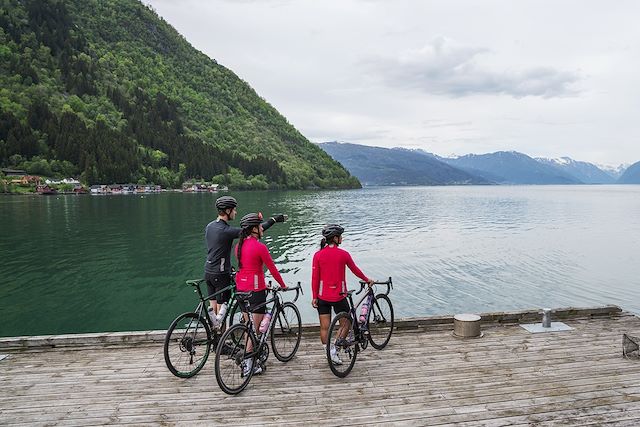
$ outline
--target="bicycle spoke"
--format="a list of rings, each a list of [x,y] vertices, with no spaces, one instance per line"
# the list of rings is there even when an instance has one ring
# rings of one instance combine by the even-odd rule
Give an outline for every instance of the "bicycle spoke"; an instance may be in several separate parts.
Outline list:
[[[393,309],[391,302],[387,296],[383,294],[380,294],[376,296],[371,308],[368,321],[369,337],[369,341],[375,349],[382,349],[387,345],[393,331],[394,321],[394,316]]]
[[[297,308],[293,303],[288,302],[282,305],[282,310],[279,310],[271,330],[271,342],[273,352],[277,359],[283,362],[291,360],[295,354],[299,346],[301,338],[301,320],[299,312]]]
[[[358,347],[353,329],[354,325],[349,314],[344,312],[338,314],[332,321],[329,328],[326,351],[326,356],[331,370],[337,377],[344,377],[348,375],[354,366],[357,357]]]
[[[250,339],[247,325],[237,324],[229,328],[223,335],[216,351],[215,372],[217,381],[223,391],[229,394],[237,394],[245,388],[253,374],[253,370],[249,371],[247,376],[243,371],[247,360],[253,360],[252,355],[247,353],[247,345]]]
[[[164,349],[164,357],[168,368],[175,375],[179,377],[186,378],[193,376],[202,369],[210,353],[211,335],[207,325],[203,322],[199,315],[195,313],[185,313],[177,318],[170,327],[165,338]]]

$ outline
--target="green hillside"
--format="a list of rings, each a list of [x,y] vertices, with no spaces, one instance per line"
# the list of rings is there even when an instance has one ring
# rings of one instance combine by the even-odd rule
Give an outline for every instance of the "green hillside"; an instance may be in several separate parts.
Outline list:
[[[248,85],[229,70],[195,49],[154,11],[135,0],[0,0],[0,166],[27,169],[31,173],[54,176],[80,176],[85,183],[145,182],[174,187],[190,177],[211,180],[238,188],[351,188],[361,186],[343,167],[306,139]]]

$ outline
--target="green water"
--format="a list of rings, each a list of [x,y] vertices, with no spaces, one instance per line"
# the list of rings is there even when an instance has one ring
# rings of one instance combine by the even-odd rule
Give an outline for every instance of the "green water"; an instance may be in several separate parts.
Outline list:
[[[203,238],[204,226],[214,217],[213,204],[215,196],[208,194],[153,194],[142,196],[62,196],[0,197],[2,231],[0,281],[0,305],[3,313],[0,328],[0,336],[95,331],[145,330],[165,327],[178,312],[190,310],[196,296],[183,284],[186,279],[202,277],[205,248]],[[272,193],[240,193],[243,209],[261,209],[268,213],[273,212]],[[272,228],[271,239],[279,233],[287,233],[288,225]],[[278,199],[279,210],[287,210],[286,197]]]
[[[491,311],[538,307],[583,306],[612,303],[640,312],[640,186],[597,186],[485,187],[414,187],[312,192],[235,192],[240,204],[239,215],[261,209],[265,214],[288,213],[289,222],[271,227],[265,239],[287,283],[301,281],[308,291],[298,303],[305,323],[318,321],[310,305],[310,260],[318,245],[320,228],[329,221],[346,225],[344,246],[367,275],[380,279],[393,275],[396,286],[392,294],[398,316]],[[183,281],[202,277],[205,252],[203,229],[215,216],[213,203],[217,195],[168,193],[149,195],[95,196],[0,196],[0,336],[32,335],[83,332],[165,329],[176,315],[195,307],[195,295]],[[348,274],[351,287],[358,281]]]

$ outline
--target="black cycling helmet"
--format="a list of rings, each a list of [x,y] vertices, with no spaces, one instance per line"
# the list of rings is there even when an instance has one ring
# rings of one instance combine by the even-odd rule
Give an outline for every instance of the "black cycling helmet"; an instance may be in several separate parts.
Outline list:
[[[344,233],[344,228],[339,225],[335,224],[328,224],[323,228],[322,233],[323,237],[327,240],[335,236],[339,236]]]
[[[246,228],[251,228],[255,226],[257,226],[261,224],[263,218],[262,213],[258,212],[259,213],[250,213],[243,216],[240,222],[240,224],[241,228],[245,229]]]
[[[236,207],[237,207],[237,203],[236,199],[230,196],[223,196],[219,198],[218,198],[215,203],[216,208],[220,211],[223,211],[227,209],[232,209]]]

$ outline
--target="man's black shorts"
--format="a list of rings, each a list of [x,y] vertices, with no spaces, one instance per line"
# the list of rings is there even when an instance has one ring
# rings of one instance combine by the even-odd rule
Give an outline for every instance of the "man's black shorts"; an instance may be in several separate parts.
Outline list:
[[[262,306],[256,309],[255,307],[262,304],[266,302],[267,290],[260,291],[256,291],[252,292],[249,298],[250,312],[255,313],[266,314],[266,305],[262,305]],[[246,312],[244,305],[241,305],[243,312]]]
[[[327,314],[331,314],[331,309],[333,306],[334,313],[337,314],[341,312],[349,312],[350,309],[346,297],[341,300],[336,302],[329,302],[318,298],[317,305],[318,305],[317,309],[319,315]]]
[[[207,283],[208,295],[213,294],[227,287],[231,284],[231,276],[227,274],[216,275],[208,273],[205,273],[205,279]],[[215,300],[221,304],[229,301],[231,293],[231,289],[229,289],[210,299]]]

